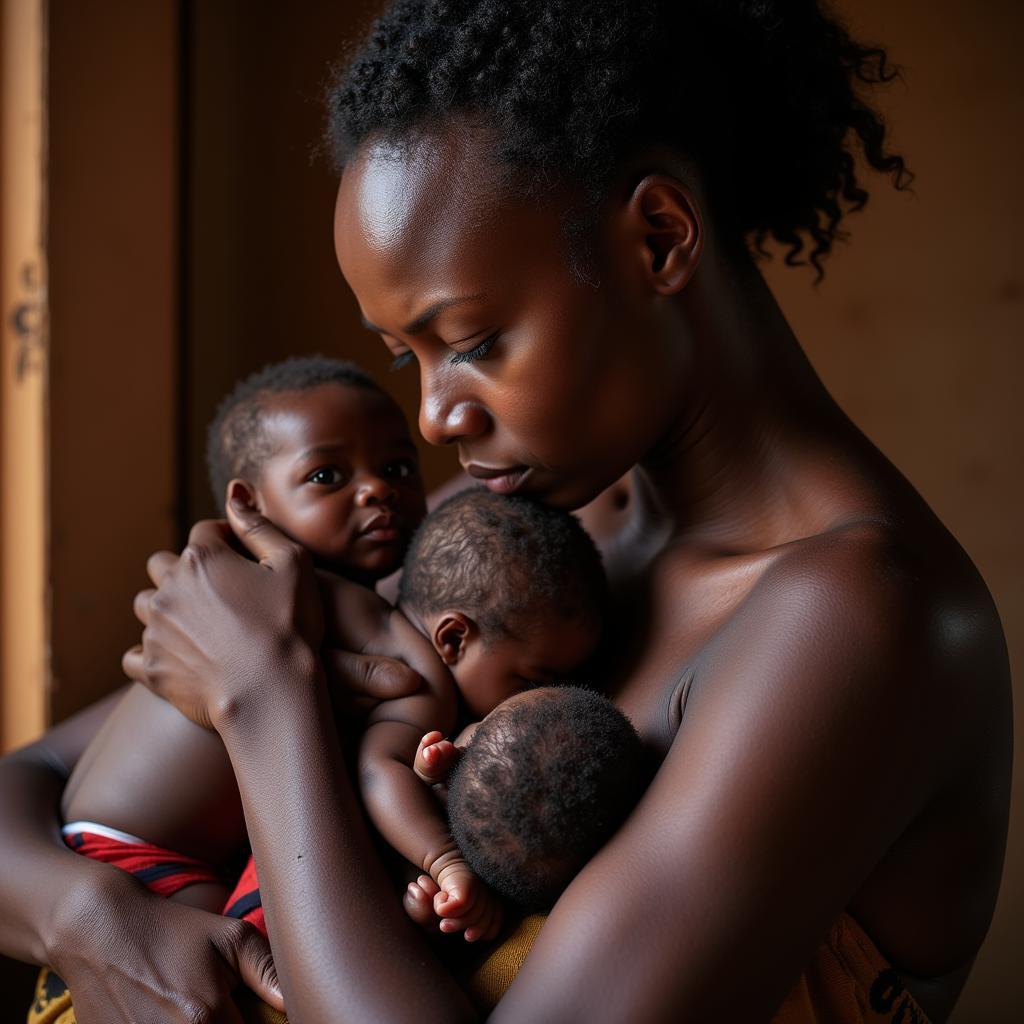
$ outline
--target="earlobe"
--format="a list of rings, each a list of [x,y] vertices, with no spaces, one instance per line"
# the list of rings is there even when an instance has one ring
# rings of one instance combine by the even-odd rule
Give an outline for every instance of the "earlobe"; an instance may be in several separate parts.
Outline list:
[[[233,502],[244,510],[253,511],[262,515],[263,511],[258,496],[253,488],[247,482],[240,478],[233,478],[227,485],[225,497],[225,504]]]
[[[683,289],[692,277],[699,263],[703,245],[703,227],[698,209],[688,189],[675,179],[665,175],[649,175],[640,181],[633,191],[629,206],[638,230],[642,233],[643,256],[646,271],[655,290],[664,295],[672,295]]]
[[[475,622],[460,612],[455,611],[442,613],[431,632],[431,639],[435,650],[445,664],[449,666],[455,665],[464,657],[466,650],[476,631]]]

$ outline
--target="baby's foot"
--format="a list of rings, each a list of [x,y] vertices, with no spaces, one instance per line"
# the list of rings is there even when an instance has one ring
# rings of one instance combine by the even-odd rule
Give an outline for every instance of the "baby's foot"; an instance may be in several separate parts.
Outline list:
[[[459,753],[455,745],[437,730],[424,735],[420,742],[414,761],[414,773],[429,786],[445,782],[457,759]]]

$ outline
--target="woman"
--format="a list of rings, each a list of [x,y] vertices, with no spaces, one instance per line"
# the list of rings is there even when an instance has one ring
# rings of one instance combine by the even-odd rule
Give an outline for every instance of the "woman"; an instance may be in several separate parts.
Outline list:
[[[886,151],[882,123],[853,89],[891,78],[883,51],[859,46],[811,0],[635,3],[419,0],[396,4],[379,23],[332,98],[332,131],[342,169],[334,227],[339,263],[370,325],[401,362],[420,367],[420,429],[431,443],[457,445],[464,468],[492,488],[579,508],[637,463],[635,537],[655,536],[618,611],[607,688],[663,763],[629,822],[568,888],[494,1015],[494,1020],[880,1020],[948,1017],[992,916],[1005,842],[1011,753],[1007,658],[997,615],[976,569],[911,487],[840,412],[814,376],[747,249],[772,235],[820,271],[847,211],[865,202],[849,147],[858,143],[869,166],[905,181],[903,162]],[[306,559],[268,525],[231,508],[231,523],[260,564],[238,557],[216,523],[196,526],[184,556],[156,555],[149,565],[157,589],[139,596],[145,647],[126,656],[128,672],[221,736],[237,774],[291,1021],[471,1019],[464,997],[406,924],[375,862],[331,722],[318,652],[323,626]],[[203,1019],[232,1019],[221,1001],[236,958],[257,985],[262,950],[235,953],[240,936],[139,895],[92,866],[104,903],[83,910],[84,873],[59,893],[26,893],[4,882],[4,949],[53,961],[72,984],[82,1022],[114,998],[124,1019],[185,1019],[184,999],[219,1007]],[[30,857],[54,865],[52,816],[23,796],[3,858],[7,876],[41,878]],[[19,761],[24,785],[53,794],[60,777],[36,751]],[[146,912],[171,937],[172,953],[148,949],[138,920]]]

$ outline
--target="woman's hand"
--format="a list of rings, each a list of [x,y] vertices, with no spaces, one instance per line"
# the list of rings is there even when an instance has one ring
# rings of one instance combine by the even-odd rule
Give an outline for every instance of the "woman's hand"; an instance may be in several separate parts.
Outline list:
[[[140,592],[135,601],[135,613],[145,626],[141,646],[131,649],[122,660],[126,674],[170,702],[187,717],[206,728],[217,728],[219,720],[246,699],[267,700],[266,688],[295,675],[287,671],[299,659],[308,666],[319,650],[323,633],[322,611],[311,562],[306,552],[258,514],[229,501],[229,521],[201,521],[190,531],[189,543],[179,558],[163,551],[151,557],[146,568],[157,589]],[[231,546],[232,531],[258,561],[248,560]]]
[[[65,940],[54,943],[51,953],[52,967],[70,988],[78,1024],[128,1024],[157,1020],[171,1024],[241,1024],[242,1018],[231,994],[243,984],[275,1009],[284,1010],[275,967],[267,941],[248,923],[215,915],[150,895],[127,875],[111,876],[109,883],[68,901],[57,924]]]

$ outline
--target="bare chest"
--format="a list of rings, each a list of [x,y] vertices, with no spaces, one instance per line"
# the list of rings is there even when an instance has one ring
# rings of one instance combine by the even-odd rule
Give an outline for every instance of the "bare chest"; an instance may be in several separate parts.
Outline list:
[[[664,756],[677,730],[686,698],[699,681],[701,657],[710,645],[718,641],[774,557],[770,554],[700,559],[667,549],[652,563],[650,572],[615,596],[614,625],[614,650],[609,653],[606,690],[632,721],[645,742]]]

